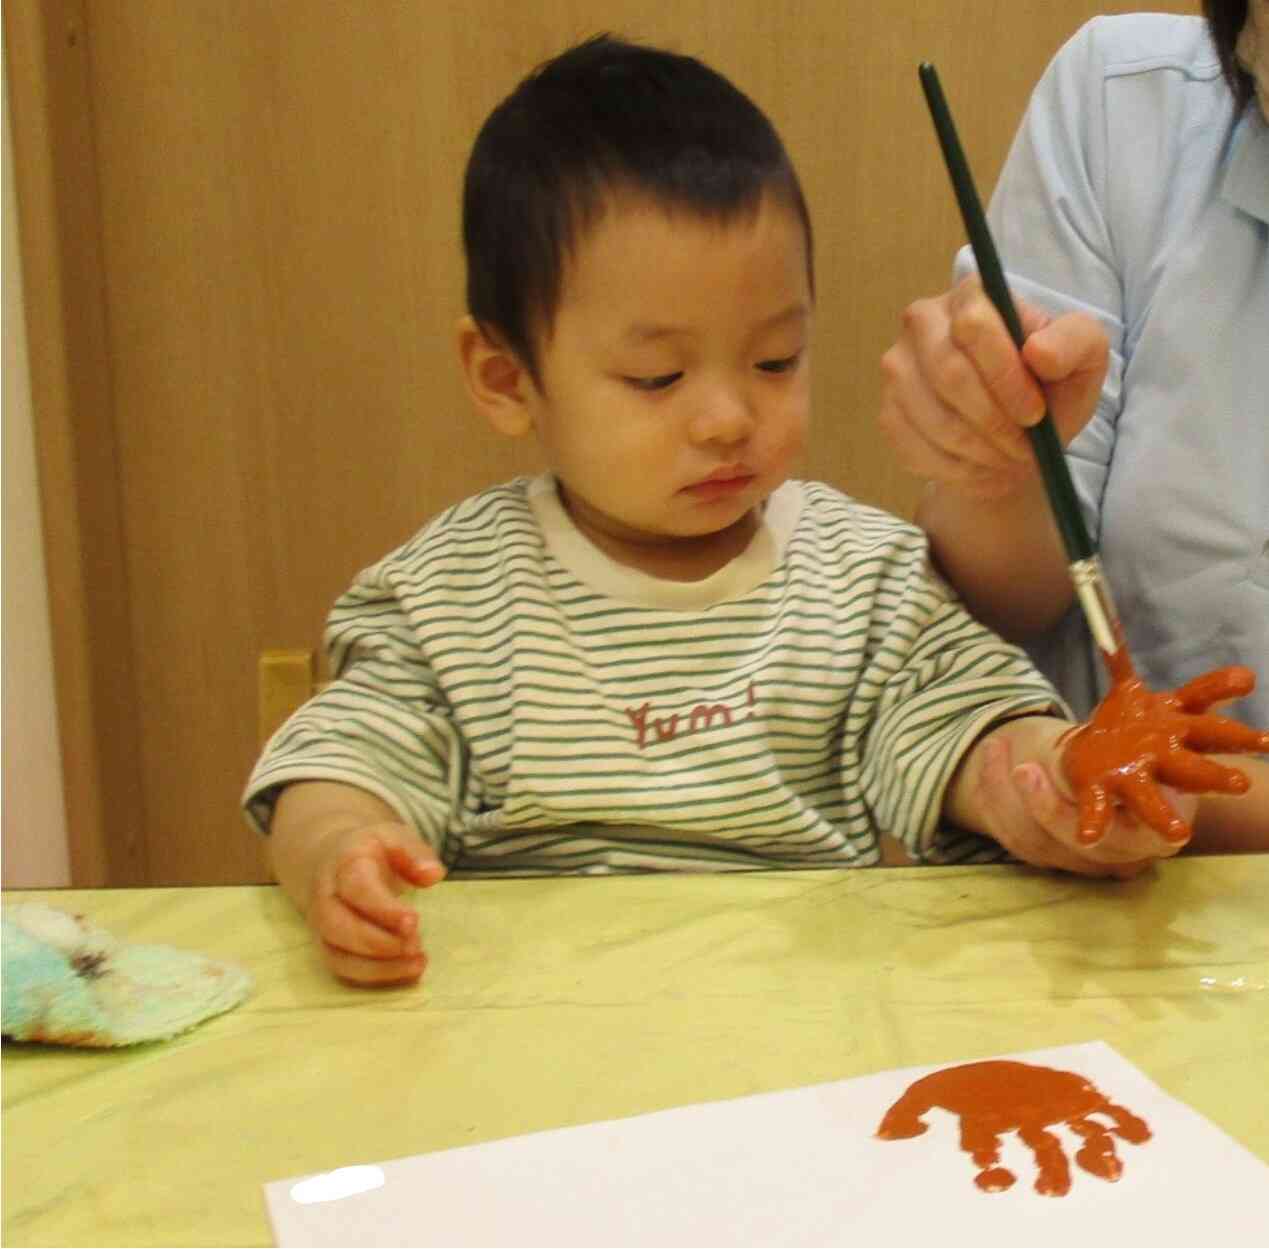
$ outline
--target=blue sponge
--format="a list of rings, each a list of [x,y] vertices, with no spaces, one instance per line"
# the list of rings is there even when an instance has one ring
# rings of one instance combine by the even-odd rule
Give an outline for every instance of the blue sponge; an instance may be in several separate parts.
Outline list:
[[[171,1037],[239,1004],[251,990],[250,975],[237,966],[166,946],[121,943],[85,918],[38,903],[26,902],[3,907],[2,1015],[0,1033],[11,1039],[75,1046],[114,1047]]]

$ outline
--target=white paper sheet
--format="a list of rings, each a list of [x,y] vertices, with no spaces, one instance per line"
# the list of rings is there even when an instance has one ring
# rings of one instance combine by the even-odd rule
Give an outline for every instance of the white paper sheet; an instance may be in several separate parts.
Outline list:
[[[1001,1161],[1018,1179],[1008,1191],[987,1194],[975,1186],[976,1165],[960,1147],[957,1116],[937,1108],[927,1111],[928,1132],[912,1139],[886,1141],[874,1135],[886,1111],[915,1080],[952,1062],[551,1131],[266,1184],[264,1193],[279,1246],[496,1245],[570,1246],[739,1245],[1194,1246],[1269,1245],[1269,1167],[1189,1107],[1166,1094],[1106,1044],[1095,1042],[1003,1057],[1077,1073],[1149,1124],[1153,1137],[1140,1145],[1115,1138],[1123,1175],[1111,1183],[1089,1174],[1073,1161],[1082,1138],[1061,1124],[1051,1128],[1071,1162],[1071,1190],[1062,1198],[1035,1193],[1036,1161],[1013,1132],[1001,1136]]]

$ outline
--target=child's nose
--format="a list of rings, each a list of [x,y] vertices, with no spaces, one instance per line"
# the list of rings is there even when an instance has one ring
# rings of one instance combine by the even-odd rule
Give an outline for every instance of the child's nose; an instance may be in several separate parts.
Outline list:
[[[719,387],[707,400],[693,418],[690,430],[691,437],[697,442],[738,443],[749,437],[756,425],[756,412],[743,390]]]

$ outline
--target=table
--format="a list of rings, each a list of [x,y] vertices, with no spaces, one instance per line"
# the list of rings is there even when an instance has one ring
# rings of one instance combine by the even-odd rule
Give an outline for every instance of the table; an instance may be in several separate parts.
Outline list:
[[[421,989],[350,990],[328,979],[290,902],[274,887],[8,893],[82,911],[123,940],[172,944],[246,964],[258,981],[247,1004],[167,1043],[102,1053],[5,1044],[3,1059],[3,1238],[5,1245],[271,1244],[261,1187],[265,1181],[544,1129],[913,1065],[957,1061],[1100,1038],[1268,1161],[1265,1091],[1269,1075],[1269,856],[1174,859],[1135,882],[1090,882],[1016,867],[916,868],[446,883],[419,899],[431,965]]]

